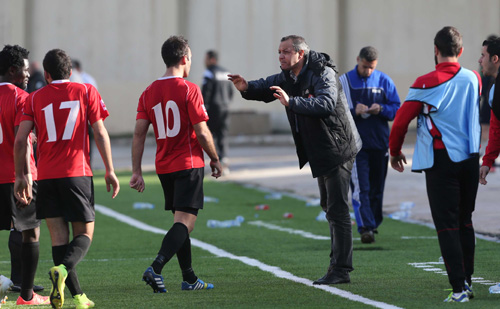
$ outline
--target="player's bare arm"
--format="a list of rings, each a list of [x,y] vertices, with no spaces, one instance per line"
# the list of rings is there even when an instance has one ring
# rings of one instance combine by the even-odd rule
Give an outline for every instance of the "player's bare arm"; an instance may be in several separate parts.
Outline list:
[[[479,179],[479,183],[483,185],[486,185],[487,183],[486,178],[490,170],[491,169],[487,166],[481,166],[480,168]]]
[[[129,183],[130,187],[142,193],[145,189],[145,183],[142,174],[142,169],[141,164],[144,150],[144,146],[150,122],[144,119],[137,119],[132,143],[132,176]]]
[[[28,138],[33,126],[33,121],[23,121],[19,126],[14,144],[14,160],[16,175],[14,187],[14,193],[18,201],[24,206],[29,205],[32,199],[32,180],[30,172],[26,165],[29,165],[28,143]]]
[[[210,164],[212,171],[212,177],[219,178],[222,174],[222,166],[219,159],[213,140],[212,135],[205,121],[193,125],[198,140],[200,144],[211,160]]]
[[[228,80],[232,82],[237,90],[242,91],[246,91],[248,88],[248,84],[246,80],[241,76],[237,74],[228,74]]]
[[[399,172],[403,172],[404,171],[404,167],[403,163],[406,164],[407,164],[405,155],[402,152],[400,155],[396,156],[392,156],[390,157],[390,161],[392,168]]]
[[[120,189],[119,182],[115,174],[112,160],[112,156],[109,136],[107,131],[102,120],[99,120],[92,124],[92,129],[93,127],[95,141],[106,169],[105,180],[106,184],[107,192],[110,192],[112,185],[113,189],[112,198],[115,198],[118,193]]]

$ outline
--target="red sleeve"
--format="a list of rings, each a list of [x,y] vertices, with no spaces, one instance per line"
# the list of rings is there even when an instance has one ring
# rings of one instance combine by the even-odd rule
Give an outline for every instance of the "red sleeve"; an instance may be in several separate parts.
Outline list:
[[[110,115],[100,95],[95,87],[90,84],[86,84],[88,91],[88,104],[89,102],[88,108],[89,108],[88,112],[89,120],[90,124],[93,124],[99,120],[104,120]]]
[[[405,101],[401,108],[397,111],[396,116],[391,129],[389,140],[389,147],[391,156],[396,156],[401,154],[401,150],[408,127],[411,121],[418,116],[421,112],[423,107],[423,103],[415,101]]]
[[[144,91],[141,96],[138,103],[137,111],[136,120],[140,119],[144,119],[150,121],[151,123],[151,121],[148,114],[146,110],[146,105],[145,101],[146,91]]]
[[[24,107],[25,104],[29,95],[27,92],[23,91],[18,91],[18,95],[16,105],[16,107],[15,126],[19,126],[20,123],[22,119]]]
[[[207,121],[209,118],[205,108],[203,98],[200,89],[197,85],[190,84],[195,87],[189,87],[191,88],[188,94],[188,102],[191,104],[188,104],[188,111],[190,120],[193,125],[199,123],[203,121]]]
[[[483,161],[482,166],[487,166],[491,168],[495,160],[500,153],[500,121],[495,115],[492,110],[491,114],[489,134],[489,138],[485,153],[483,157]]]

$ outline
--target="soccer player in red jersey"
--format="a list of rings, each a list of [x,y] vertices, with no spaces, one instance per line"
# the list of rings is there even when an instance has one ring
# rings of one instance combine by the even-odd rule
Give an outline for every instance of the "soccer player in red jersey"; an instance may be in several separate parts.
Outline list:
[[[22,280],[20,294],[15,304],[22,305],[39,305],[48,304],[48,297],[38,295],[33,290],[35,276],[38,263],[39,251],[39,232],[40,221],[36,217],[35,199],[37,187],[37,173],[33,156],[31,151],[26,151],[28,157],[25,161],[28,166],[23,166],[28,174],[33,189],[32,198],[27,205],[17,205],[14,193],[15,170],[14,165],[14,141],[19,123],[21,118],[23,106],[28,94],[25,90],[29,78],[28,67],[28,51],[17,45],[6,45],[0,53],[0,161],[2,165],[0,172],[0,230],[11,230],[11,222],[16,231],[22,231],[22,241],[20,257]],[[25,148],[30,149],[31,140],[28,135],[23,141]]]
[[[17,199],[25,204],[30,197],[30,183],[22,169],[25,162],[26,145],[25,140],[32,128],[36,128],[38,140],[38,178],[37,217],[46,220],[52,240],[52,252],[54,264],[49,273],[53,285],[50,297],[50,304],[55,308],[62,308],[64,301],[64,290],[66,283],[78,308],[90,308],[94,305],[81,290],[75,268],[87,253],[93,236],[95,216],[92,172],[90,167],[88,125],[90,123],[94,132],[95,140],[106,169],[105,179],[108,193],[113,186],[113,198],[119,193],[119,183],[113,167],[109,137],[103,121],[109,114],[100,95],[94,87],[88,84],[70,82],[71,68],[71,59],[63,50],[55,49],[48,52],[43,60],[44,74],[48,85],[30,94],[26,102],[14,148],[16,173],[15,192]],[[68,222],[72,223],[73,239],[69,242],[69,228]]]
[[[152,287],[154,292],[166,293],[166,290],[161,272],[164,266],[176,253],[183,276],[182,290],[212,289],[213,285],[197,278],[191,266],[191,244],[189,235],[193,230],[199,209],[203,208],[204,195],[203,190],[204,166],[203,149],[209,155],[213,178],[221,177],[222,169],[212,136],[206,123],[208,119],[199,87],[183,78],[189,75],[192,55],[187,40],[180,36],[172,36],[163,44],[161,53],[166,66],[166,73],[160,78],[152,83],[142,94],[139,100],[132,149],[133,174],[130,181],[130,187],[140,192],[144,191],[145,187],[141,166],[144,144],[149,125],[153,124],[157,144],[156,159],[156,171],[163,187],[165,199],[165,210],[171,210],[174,215],[174,223],[164,238],[158,254],[151,266],[147,268],[143,275],[143,280]]]
[[[438,31],[434,39],[435,70],[418,78],[411,87],[403,105],[398,111],[390,133],[389,142],[391,166],[398,172],[403,172],[406,158],[401,150],[408,127],[412,119],[418,116],[417,129],[417,138],[412,161],[412,172],[425,172],[426,188],[433,220],[436,230],[442,255],[452,290],[444,302],[465,302],[474,297],[472,289],[472,277],[474,270],[475,236],[472,218],[478,187],[480,138],[481,132],[479,117],[479,102],[481,90],[481,79],[477,73],[460,66],[459,59],[463,51],[462,34],[454,27],[447,26]]]

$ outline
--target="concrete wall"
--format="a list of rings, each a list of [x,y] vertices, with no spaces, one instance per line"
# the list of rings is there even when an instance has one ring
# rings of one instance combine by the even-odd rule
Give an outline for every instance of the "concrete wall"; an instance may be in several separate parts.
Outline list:
[[[290,34],[299,34],[305,37],[312,49],[329,53],[339,66],[341,74],[353,68],[360,47],[373,44],[380,52],[378,68],[391,76],[395,82],[402,100],[416,77],[434,69],[433,38],[438,30],[447,25],[456,26],[463,34],[465,50],[460,62],[467,68],[476,69],[482,42],[487,35],[500,32],[500,0],[469,1],[463,0],[256,0],[96,0],[77,1],[57,0],[0,0],[0,44],[20,44],[31,50],[31,61],[41,61],[45,53],[52,48],[61,48],[82,62],[83,68],[96,78],[102,95],[111,114],[106,124],[111,134],[130,134],[134,126],[136,105],[141,92],[155,79],[163,74],[165,69],[160,54],[161,43],[170,35],[181,34],[189,39],[193,54],[193,63],[190,80],[200,85],[203,71],[203,57],[207,49],[219,49],[221,64],[234,73],[238,73],[250,80],[279,72],[277,48],[281,37]],[[289,130],[282,106],[276,102],[268,104],[243,101],[238,94],[230,109],[241,112],[251,111],[268,114],[273,130]]]

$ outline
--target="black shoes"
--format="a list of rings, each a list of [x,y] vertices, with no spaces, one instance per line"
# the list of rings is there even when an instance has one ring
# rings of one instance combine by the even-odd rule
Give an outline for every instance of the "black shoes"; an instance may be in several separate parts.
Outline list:
[[[313,282],[314,285],[322,285],[335,284],[350,283],[350,277],[349,272],[344,271],[336,270],[329,268],[328,272],[322,277]]]
[[[15,284],[9,288],[10,291],[15,292],[21,292],[21,285],[19,284]],[[36,292],[38,292],[44,290],[44,288],[43,286],[35,285],[33,287],[33,291]]]
[[[366,244],[370,244],[375,242],[375,239],[374,232],[369,230],[366,230],[361,233],[361,242]]]

